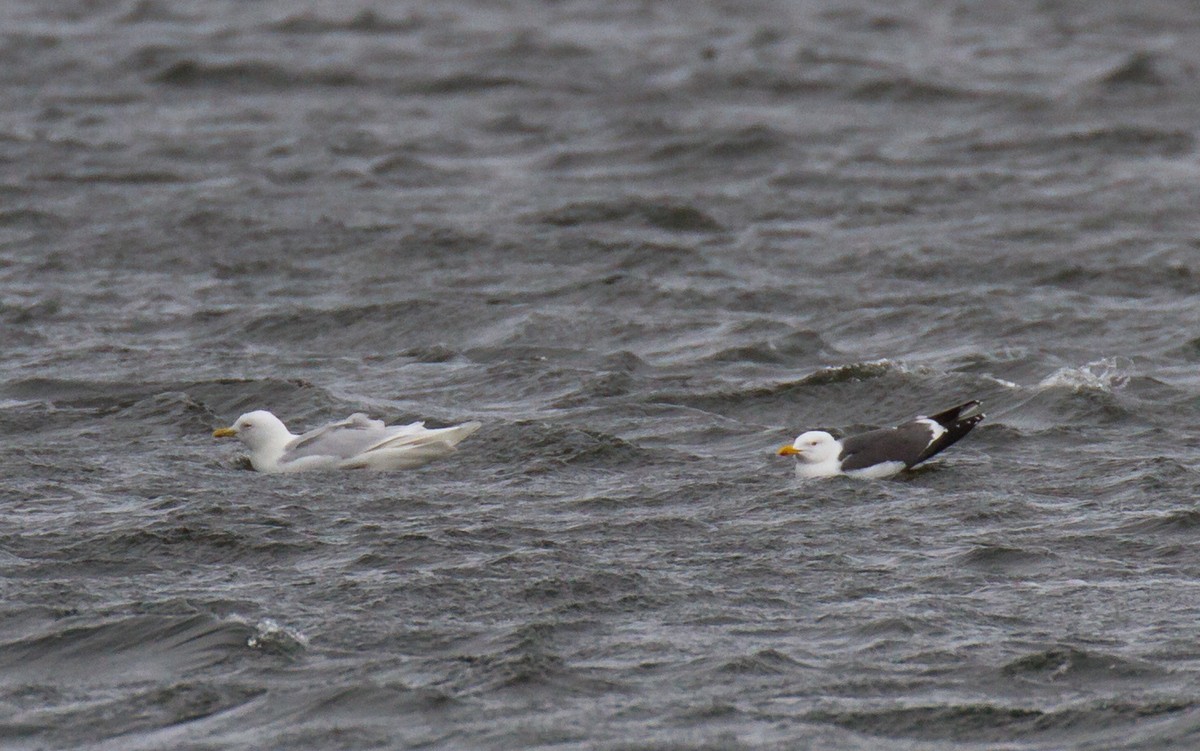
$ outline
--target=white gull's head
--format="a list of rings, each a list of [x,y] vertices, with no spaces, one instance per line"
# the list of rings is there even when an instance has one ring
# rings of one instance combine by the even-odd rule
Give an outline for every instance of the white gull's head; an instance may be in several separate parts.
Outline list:
[[[257,410],[241,415],[232,426],[214,431],[214,437],[236,437],[242,441],[251,452],[251,460],[257,469],[259,464],[277,461],[282,454],[287,443],[294,438],[283,422],[269,411]]]

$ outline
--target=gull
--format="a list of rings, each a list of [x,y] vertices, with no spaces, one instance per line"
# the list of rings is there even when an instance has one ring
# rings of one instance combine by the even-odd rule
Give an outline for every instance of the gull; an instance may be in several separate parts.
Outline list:
[[[927,417],[920,417],[892,428],[880,429],[858,434],[839,440],[826,431],[816,430],[801,433],[794,442],[779,449],[778,454],[797,457],[796,474],[803,478],[819,478],[843,475],[869,479],[889,477],[923,462],[964,437],[986,415],[973,411],[982,404],[975,399]]]
[[[457,444],[482,426],[478,421],[450,427],[427,429],[422,421],[400,426],[391,426],[358,412],[343,420],[330,423],[298,436],[291,433],[283,422],[269,411],[258,410],[241,415],[232,426],[215,430],[213,437],[237,437],[248,447],[253,468],[262,473],[285,473],[325,469],[361,469],[384,470],[415,468],[454,451]]]

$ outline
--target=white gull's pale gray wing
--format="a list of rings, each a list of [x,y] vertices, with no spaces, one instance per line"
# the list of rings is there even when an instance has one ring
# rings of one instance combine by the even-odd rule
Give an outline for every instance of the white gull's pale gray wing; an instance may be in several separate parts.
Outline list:
[[[368,467],[375,468],[409,468],[421,465],[455,450],[456,445],[481,427],[481,423],[472,421],[460,425],[431,429],[424,428],[422,423],[414,423],[393,431],[389,437],[339,465],[346,468]]]
[[[451,448],[481,427],[481,423],[472,421],[461,425],[430,429],[424,428],[424,422],[419,422],[397,428],[391,428],[389,435],[378,443],[369,447],[367,451],[402,449],[406,447],[437,443],[442,443]]]
[[[320,437],[339,429],[348,428],[363,430],[374,429],[381,430],[385,429],[385,423],[380,420],[373,420],[364,413],[354,413],[344,420],[332,422],[307,432],[296,438],[289,444],[287,448],[298,448],[318,440]]]
[[[301,435],[286,446],[280,461],[284,463],[315,456],[324,456],[347,459],[367,451],[383,442],[406,435],[421,432],[424,424],[419,422],[404,426],[386,427],[382,421],[369,419],[365,414],[357,413],[344,420],[331,423]]]

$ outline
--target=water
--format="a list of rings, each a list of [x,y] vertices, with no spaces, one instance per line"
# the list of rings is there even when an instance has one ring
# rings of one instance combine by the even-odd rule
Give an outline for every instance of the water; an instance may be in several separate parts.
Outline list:
[[[551,2],[304,3],[124,2],[9,3],[0,13],[0,435],[4,523],[0,533],[0,746],[17,749],[436,748],[539,749],[1180,749],[1200,744],[1200,574],[1196,412],[1200,389],[1200,171],[1196,158],[1200,17],[1190,3]],[[270,408],[299,430],[360,410],[388,420],[483,421],[457,454],[413,473],[258,476],[210,431],[252,408]],[[989,419],[933,463],[897,481],[800,483],[773,450],[804,428],[866,429],[972,399],[984,399]]]

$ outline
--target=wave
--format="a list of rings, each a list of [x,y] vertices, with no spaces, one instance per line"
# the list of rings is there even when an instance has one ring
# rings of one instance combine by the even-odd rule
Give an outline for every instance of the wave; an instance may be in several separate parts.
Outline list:
[[[1052,565],[1058,560],[1058,556],[1048,549],[1032,549],[987,543],[973,545],[969,550],[955,555],[952,559],[956,564],[984,572],[1009,574],[1017,572],[1028,572]]]
[[[583,384],[577,389],[553,402],[554,407],[563,408],[592,405],[596,399],[606,399],[627,395],[632,389],[635,382],[633,377],[629,373],[613,372],[604,372],[591,376],[585,376]]]
[[[432,76],[385,79],[370,78],[351,68],[289,66],[257,60],[226,62],[213,62],[195,59],[180,59],[160,66],[159,70],[149,75],[148,81],[161,85],[183,88],[210,88],[237,91],[286,91],[300,89],[386,89],[398,94],[450,95],[474,93],[499,88],[525,86],[525,81],[517,77],[469,70],[454,71]],[[152,50],[138,56],[130,65],[140,69],[146,67],[148,55],[151,61],[161,56],[160,51]]]
[[[909,103],[933,103],[950,101],[975,100],[994,97],[994,93],[972,89],[943,82],[916,78],[906,75],[896,75],[869,80],[856,85],[848,91],[850,98],[867,101],[889,101]],[[1013,97],[1009,92],[1005,97]]]
[[[1044,378],[1036,385],[1040,389],[1066,389],[1074,391],[1091,390],[1106,393],[1111,393],[1127,384],[1133,372],[1133,362],[1129,358],[1117,356],[1093,361],[1080,366],[1064,366]]]
[[[171,567],[182,551],[207,564],[254,563],[270,558],[299,555],[312,550],[311,542],[285,539],[273,539],[276,535],[265,536],[226,529],[219,525],[200,522],[153,525],[145,529],[128,530],[121,528],[109,529],[94,533],[56,551],[51,558],[60,565],[130,575]]]
[[[168,680],[181,672],[214,665],[249,650],[249,641],[257,633],[253,626],[234,620],[224,620],[206,615],[183,617],[146,615],[119,619],[100,624],[60,627],[42,634],[0,644],[0,666],[3,670],[2,682],[25,681],[83,684],[99,681],[163,679]]]
[[[90,184],[105,184],[154,185],[189,182],[192,178],[182,172],[171,170],[153,170],[147,169],[131,170],[82,169],[74,171],[53,171],[44,173],[41,178],[48,181]]]
[[[114,419],[137,422],[142,425],[166,426],[177,432],[193,434],[202,434],[220,420],[219,416],[205,404],[197,400],[191,395],[182,391],[164,391],[141,398],[114,413]]]
[[[4,698],[16,708],[0,720],[0,741],[19,740],[22,746],[34,741],[38,747],[82,747],[105,741],[133,749],[165,748],[215,738],[254,738],[256,747],[269,738],[289,747],[288,738],[306,734],[344,740],[337,723],[365,719],[372,723],[400,712],[445,711],[455,700],[435,689],[412,689],[396,682],[380,685],[370,682],[343,684],[337,679],[295,686],[263,680],[264,673],[242,669],[246,663],[269,667],[268,672],[290,664],[306,647],[307,637],[270,619],[258,621],[197,615],[192,617],[138,616],[88,626],[61,628],[47,634],[0,644],[0,686],[10,690]],[[227,671],[225,680],[214,679],[213,667]],[[90,691],[86,699],[77,699],[83,689]]]
[[[1135,50],[1127,54],[1107,70],[1097,76],[1096,83],[1101,90],[1110,93],[1117,93],[1133,91],[1148,91],[1155,92],[1173,87],[1177,84],[1193,83],[1197,74],[1191,65],[1163,52],[1148,50]]]
[[[580,40],[568,41],[550,38],[544,32],[522,29],[513,34],[508,41],[490,52],[489,56],[497,64],[530,64],[542,66],[549,65],[557,68],[565,63],[578,60],[586,60],[594,56],[594,51]],[[572,90],[579,91],[586,85],[583,81],[571,81]]]
[[[1039,285],[1046,285],[1119,298],[1143,299],[1169,295],[1190,297],[1200,293],[1200,275],[1185,264],[1148,259],[1140,262],[1117,262],[1109,260],[1091,264],[1083,261],[1071,260],[1055,263],[1026,263],[1022,265],[1026,272],[1031,272],[1032,281]],[[1013,269],[1014,273],[1020,273],[1020,269]]]
[[[261,61],[243,61],[224,63],[208,62],[190,59],[183,59],[171,63],[149,77],[152,82],[177,87],[211,87],[231,89],[268,89],[283,90],[304,87],[333,87],[365,86],[366,82],[357,74],[349,70],[311,68],[307,69],[298,69]]]
[[[1004,665],[1000,671],[1002,675],[1012,678],[1032,679],[1056,682],[1065,681],[1093,686],[1115,680],[1139,681],[1149,677],[1163,675],[1166,671],[1152,664],[1123,658],[1113,655],[1079,649],[1067,646],[1051,648],[1016,659]]]
[[[1183,509],[1168,512],[1143,515],[1124,523],[1117,530],[1124,533],[1132,533],[1144,538],[1154,539],[1161,535],[1176,534],[1182,534],[1190,538],[1200,526],[1200,511],[1192,509]],[[1185,471],[1183,467],[1177,467],[1176,472]]]
[[[228,716],[236,716],[255,706],[267,692],[265,688],[232,683],[215,683],[204,680],[178,680],[166,685],[148,687],[132,686],[118,694],[106,693],[86,702],[72,703],[61,698],[78,692],[77,685],[60,693],[42,695],[42,707],[8,712],[0,722],[0,742],[10,748],[119,748],[129,751],[153,751],[164,748],[179,748],[184,738],[195,739],[197,728],[208,722],[220,723]],[[38,690],[31,687],[26,693],[26,698]]]
[[[431,19],[418,13],[410,13],[402,18],[389,18],[370,8],[364,8],[348,19],[334,19],[323,17],[312,12],[305,12],[290,16],[282,20],[269,25],[266,30],[276,33],[300,35],[315,34],[353,33],[364,34],[403,34],[417,31],[429,25]]]
[[[571,227],[594,224],[629,224],[672,232],[717,232],[723,229],[722,225],[710,215],[699,208],[670,200],[649,198],[631,198],[617,201],[589,201],[575,202],[541,214],[537,219],[542,223],[562,227]]]
[[[1141,374],[1132,359],[1121,355],[1092,361],[1081,365],[1065,365],[1044,376],[1032,386],[1014,386],[1002,411],[1002,419],[1011,426],[1027,431],[1035,431],[1082,425],[1096,426],[1123,423],[1146,426],[1152,425],[1156,415],[1174,409],[1179,400],[1188,398],[1187,394],[1161,381]]]
[[[936,626],[926,619],[909,616],[896,616],[872,619],[867,622],[855,625],[848,632],[866,640],[865,646],[859,648],[864,651],[877,650],[881,643],[908,643],[915,635],[926,633],[932,630],[937,630]]]
[[[44,210],[24,208],[0,210],[0,227],[34,230],[46,230],[61,226],[64,220],[61,216]]]
[[[285,626],[273,619],[267,618],[258,620],[253,623],[254,631],[247,639],[246,646],[264,653],[291,657],[300,654],[307,649],[309,642],[308,637],[297,629]],[[234,617],[236,621],[250,623],[239,618]]]
[[[781,381],[774,378],[748,378],[730,375],[701,382],[694,378],[688,390],[654,390],[652,386],[642,392],[642,400],[648,404],[681,406],[736,420],[745,426],[826,429],[836,433],[876,428],[936,411],[973,398],[983,398],[990,413],[996,405],[989,400],[998,395],[1008,398],[1008,389],[985,376],[957,373],[923,365],[915,365],[884,359],[818,368],[800,377]]]
[[[677,136],[648,153],[645,158],[651,162],[681,163],[693,169],[698,162],[722,165],[755,158],[775,159],[792,146],[792,138],[786,133],[764,125],[756,125],[730,130],[720,130]]]
[[[664,393],[654,394],[653,401],[682,403],[694,406],[714,406],[725,402],[731,406],[743,401],[772,400],[782,397],[792,398],[802,393],[813,391],[813,387],[862,383],[899,375],[903,376],[909,372],[906,367],[888,360],[881,360],[820,368],[801,378],[767,385],[738,387],[704,392],[695,391],[670,395]]]
[[[440,686],[452,690],[455,696],[471,696],[511,692],[550,691],[571,694],[591,695],[605,693],[615,689],[619,686],[607,678],[609,670],[572,666],[555,649],[553,643],[560,632],[574,630],[570,623],[548,623],[536,621],[525,623],[484,642],[469,651],[459,652]]]
[[[398,153],[380,159],[370,166],[370,174],[391,184],[409,187],[417,187],[431,185],[444,185],[455,182],[464,182],[472,178],[472,172],[464,169],[450,169],[436,165],[430,161],[410,154]]]
[[[992,153],[1040,155],[1057,162],[1077,158],[1084,152],[1100,152],[1107,156],[1118,155],[1129,157],[1178,157],[1194,152],[1196,139],[1189,131],[1137,126],[1102,126],[1034,136],[1024,132],[1011,139],[972,142],[968,151],[981,156]]]
[[[500,442],[494,441],[490,457],[495,462],[522,465],[525,473],[543,473],[566,467],[618,469],[624,467],[641,466],[658,453],[604,432],[568,426],[560,426],[538,421],[520,420],[500,427]]]
[[[409,79],[390,83],[387,87],[401,93],[432,95],[456,95],[478,93],[503,88],[534,87],[531,83],[520,77],[500,74],[480,73],[473,70],[465,70],[428,78]]]
[[[886,102],[932,106],[962,103],[992,103],[1024,108],[1044,106],[1048,101],[1042,96],[1009,87],[975,84],[928,76],[905,70],[903,66],[849,53],[827,52],[811,48],[802,50],[796,56],[802,64],[798,69],[794,60],[781,60],[761,63],[706,66],[696,68],[685,82],[687,88],[711,94],[714,90],[761,91],[777,95],[834,98],[871,103]]]
[[[779,675],[790,674],[806,666],[777,650],[768,648],[757,651],[751,654],[725,660],[717,668],[718,672],[739,675]]]
[[[714,363],[774,365],[798,365],[828,351],[823,341],[816,335],[808,336],[802,333],[794,336],[784,337],[721,349],[702,360]]]
[[[283,307],[245,319],[224,321],[223,326],[236,333],[241,341],[272,343],[292,343],[308,351],[323,351],[344,352],[347,347],[365,348],[375,352],[400,350],[420,346],[429,346],[459,339],[456,329],[464,335],[478,329],[478,318],[470,311],[453,301],[415,298],[384,303],[342,306],[323,309],[303,306]]]
[[[1129,733],[1135,727],[1157,719],[1169,718],[1192,711],[1197,704],[1186,700],[1151,701],[1143,702],[1106,700],[1052,710],[984,703],[916,706],[868,710],[824,711],[809,713],[808,721],[832,724],[857,732],[880,737],[920,739],[930,741],[970,741],[974,743],[1013,743],[1019,741],[1060,741],[1067,732],[1074,746],[1087,736],[1096,741],[1111,742],[1114,733]]]
[[[639,611],[658,600],[648,594],[649,583],[646,577],[636,572],[616,572],[601,571],[573,576],[550,576],[539,578],[529,583],[521,592],[522,599],[567,614],[589,614],[629,612]]]
[[[53,378],[27,378],[0,386],[0,398],[11,399],[11,406],[0,409],[0,419],[23,424],[34,422],[43,428],[48,424],[63,426],[86,422],[105,429],[110,435],[141,439],[151,430],[188,435],[202,435],[228,420],[252,409],[268,408],[282,415],[305,419],[314,414],[314,403],[324,405],[333,412],[342,408],[327,392],[304,380],[256,379],[223,379],[210,381],[147,383],[121,383]]]
[[[889,375],[908,372],[907,367],[897,362],[889,360],[877,360],[822,368],[789,385],[789,389],[798,387],[815,386],[858,382],[880,378]]]

